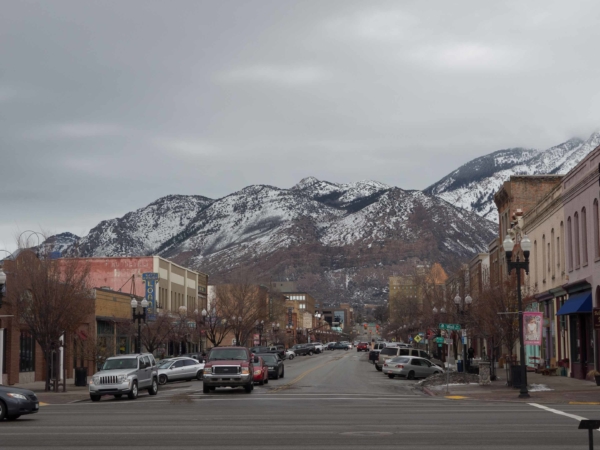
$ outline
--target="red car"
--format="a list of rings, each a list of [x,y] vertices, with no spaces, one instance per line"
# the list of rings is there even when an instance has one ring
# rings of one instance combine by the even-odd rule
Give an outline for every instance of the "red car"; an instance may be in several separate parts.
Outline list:
[[[253,366],[254,367],[253,380],[255,383],[259,383],[259,385],[263,385],[268,382],[268,367],[265,363],[262,357],[255,356]]]
[[[368,344],[367,342],[360,342],[357,346],[357,352],[364,351],[369,351]]]

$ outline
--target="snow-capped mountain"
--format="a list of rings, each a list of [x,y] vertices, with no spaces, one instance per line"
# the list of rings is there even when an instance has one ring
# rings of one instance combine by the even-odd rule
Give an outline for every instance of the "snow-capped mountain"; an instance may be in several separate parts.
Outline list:
[[[483,251],[494,235],[495,225],[473,213],[458,208],[439,198],[417,191],[409,191],[372,181],[343,184],[332,183],[308,177],[289,189],[263,185],[253,185],[215,201],[199,196],[167,196],[120,218],[105,220],[65,250],[66,254],[85,256],[109,256],[159,254],[182,264],[207,272],[214,278],[236,268],[251,268],[266,277],[302,280],[318,294],[318,284],[327,277],[330,281],[343,275],[344,283],[328,301],[372,301],[385,292],[386,277],[415,263],[439,261],[445,263],[466,259],[476,252]]]
[[[453,204],[476,213],[492,221],[497,222],[498,216],[493,200],[494,195],[502,185],[512,175],[565,174],[570,170],[590,152],[600,144],[600,133],[595,132],[585,141],[575,138],[543,151],[532,149],[516,148],[497,151],[470,161],[426,189],[425,193],[439,197]]]

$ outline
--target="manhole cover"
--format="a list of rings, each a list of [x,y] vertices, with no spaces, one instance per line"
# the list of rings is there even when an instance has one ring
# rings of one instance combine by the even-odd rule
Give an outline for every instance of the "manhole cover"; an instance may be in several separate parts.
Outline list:
[[[343,435],[364,436],[378,436],[390,435],[394,434],[391,432],[387,432],[369,431],[356,431],[354,432],[345,432],[340,434]]]

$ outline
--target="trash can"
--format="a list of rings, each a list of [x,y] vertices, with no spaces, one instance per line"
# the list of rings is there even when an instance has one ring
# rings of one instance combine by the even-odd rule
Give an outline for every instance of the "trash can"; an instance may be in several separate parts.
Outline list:
[[[521,387],[522,382],[521,373],[521,369],[520,365],[512,365],[511,368],[511,375],[512,387],[518,389],[522,388]]]
[[[457,363],[457,372],[463,372],[464,370],[463,361],[461,360],[457,360],[456,365]]]
[[[79,368],[75,368],[75,386],[86,386],[87,384],[87,367],[77,367]]]

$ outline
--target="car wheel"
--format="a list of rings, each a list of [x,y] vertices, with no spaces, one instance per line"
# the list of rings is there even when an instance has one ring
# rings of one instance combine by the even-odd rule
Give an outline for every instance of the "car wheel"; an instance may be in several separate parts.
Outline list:
[[[433,374],[434,375],[436,375],[440,373],[438,371],[434,371]]]
[[[388,374],[388,377],[391,379],[395,378],[395,375],[393,374]]]
[[[92,402],[96,402],[100,401],[101,397],[102,396],[96,395],[91,395],[90,393],[90,398]]]
[[[378,369],[376,370],[381,372],[382,370],[381,366],[380,368],[377,364],[375,364],[375,368]]]
[[[410,371],[407,377],[407,379],[411,380],[415,379],[415,375],[414,371]]]
[[[203,392],[204,394],[208,394],[210,392],[210,388],[207,386],[203,386]]]
[[[129,399],[131,400],[135,400],[138,396],[138,386],[137,381],[134,380],[132,384],[132,386],[131,391],[127,394]]]
[[[294,359],[294,355],[290,355],[289,359],[292,360]]]
[[[120,399],[122,396],[122,394],[116,394],[113,396],[117,399]]]
[[[251,384],[249,385],[244,386],[244,389],[246,393],[251,393],[253,389],[253,385]]]
[[[159,384],[161,385],[165,385],[168,381],[168,379],[166,375],[160,375],[159,378]]]
[[[157,395],[158,391],[158,384],[156,378],[153,378],[151,387],[148,390],[149,395]]]
[[[20,414],[18,415],[7,416],[6,419],[6,420],[11,421],[17,420],[17,419],[22,416]]]
[[[6,416],[7,409],[6,406],[3,401],[0,400],[0,421],[2,421]]]
[[[313,352],[311,351],[307,354],[310,356],[314,355],[313,354]]]
[[[269,379],[267,375],[267,378],[265,380],[265,384],[268,384],[269,383]]]
[[[203,379],[203,371],[201,370],[199,371],[198,371],[196,375],[196,379],[200,381],[201,380]]]
[[[263,386],[265,382],[264,383],[264,378],[259,381],[259,385]]]
[[[281,378],[284,378],[284,369],[282,369]]]

